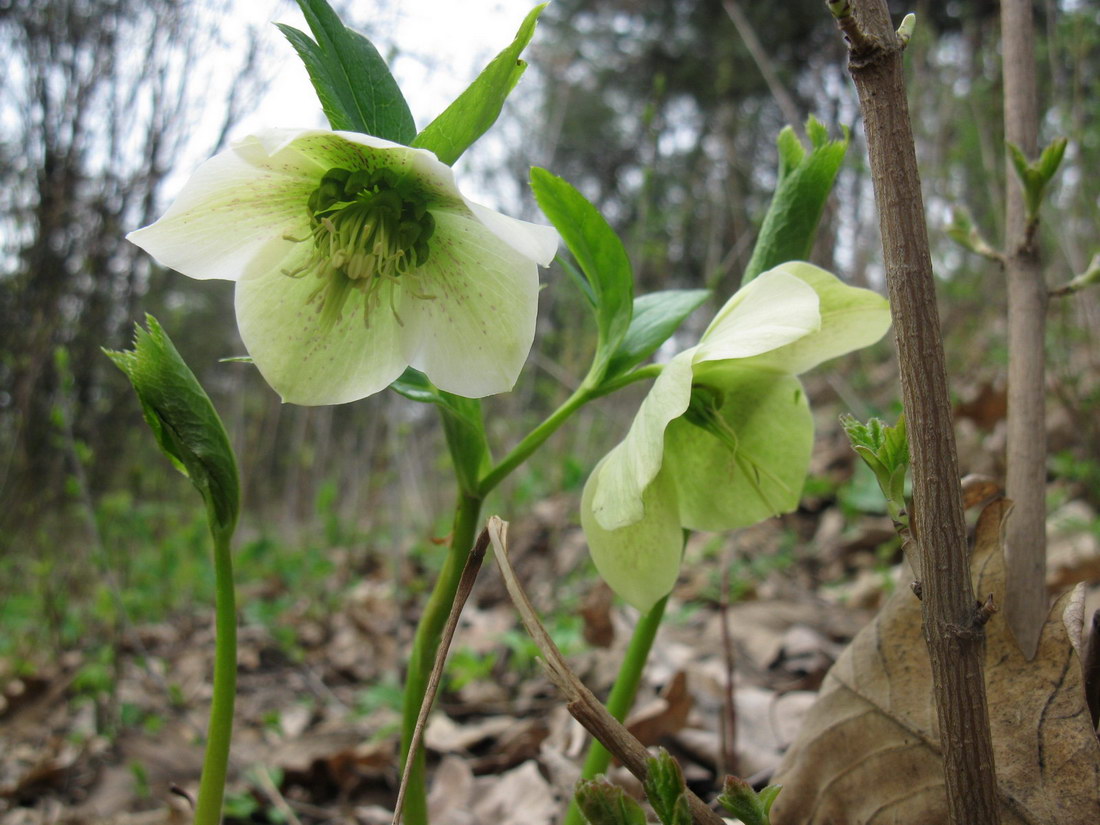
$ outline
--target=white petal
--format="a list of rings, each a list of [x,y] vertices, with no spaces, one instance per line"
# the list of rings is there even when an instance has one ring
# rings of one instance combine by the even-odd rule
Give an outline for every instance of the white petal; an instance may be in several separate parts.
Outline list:
[[[250,260],[266,245],[286,234],[303,236],[308,230],[309,222],[304,203],[318,182],[313,163],[302,159],[273,163],[257,138],[248,138],[202,164],[192,176],[168,211],[152,225],[130,233],[127,238],[150,253],[162,265],[199,279],[216,278],[235,280],[241,277]]]
[[[660,473],[644,494],[644,518],[620,529],[606,530],[592,512],[593,501],[600,496],[601,485],[606,484],[605,463],[600,463],[593,472],[585,486],[581,506],[581,520],[592,558],[601,576],[620,597],[643,612],[648,610],[674,586],[681,565],[683,536],[677,513],[676,492],[664,473]]]
[[[643,401],[624,440],[609,452],[601,466],[601,481],[593,497],[591,508],[595,518],[604,530],[614,530],[638,521],[644,516],[643,494],[661,468],[664,453],[665,431],[669,424],[687,410],[691,395],[693,350],[687,350],[666,364]]]
[[[753,363],[798,374],[810,369],[822,362],[869,345],[879,340],[887,331],[891,322],[889,304],[884,297],[870,290],[848,286],[826,270],[804,262],[789,262],[769,272],[781,271],[798,278],[815,290],[820,301],[821,325],[819,329],[779,349],[759,356]]]
[[[468,397],[479,397],[511,390],[528,356],[534,334],[538,295],[538,269],[536,263],[503,243],[481,223],[460,212],[435,210],[436,229],[428,262],[401,284],[397,309],[403,325],[398,331],[408,363],[427,374],[439,389]]]
[[[303,244],[291,246],[277,242],[259,254],[246,275],[236,285],[236,312],[242,339],[264,378],[286,402],[305,405],[337,404],[353,401],[384,389],[404,371],[407,363],[399,349],[398,326],[389,305],[388,284],[382,285],[377,312],[371,314],[369,327],[364,318],[364,298],[354,290],[346,302],[340,321],[325,326],[321,320],[318,301],[306,303],[322,281],[310,274],[295,279],[282,273],[293,268],[308,251]]]
[[[554,227],[527,222],[506,216],[473,202],[466,201],[467,205],[478,219],[499,238],[521,254],[543,266],[548,266],[556,254],[559,242],[559,235]]]
[[[812,287],[793,275],[777,270],[772,270],[761,275],[737,292],[717,314],[701,339],[696,362],[752,357],[775,349],[805,336],[820,327],[819,300]]]

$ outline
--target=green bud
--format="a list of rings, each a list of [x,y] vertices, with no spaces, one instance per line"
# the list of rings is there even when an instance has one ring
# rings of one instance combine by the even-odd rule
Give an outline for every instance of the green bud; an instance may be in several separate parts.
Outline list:
[[[582,780],[577,784],[575,792],[575,802],[587,821],[593,825],[646,825],[645,813],[639,804],[625,793],[621,787],[612,785],[605,780]]]
[[[892,427],[885,425],[880,419],[871,418],[866,425],[849,415],[841,417],[841,422],[853,448],[873,471],[880,488],[890,505],[892,515],[904,510],[905,494],[904,485],[909,463],[909,452],[904,415],[899,416],[898,423]]]
[[[685,794],[686,786],[682,772],[677,762],[662,747],[657,755],[647,761],[647,776],[643,786],[650,804],[664,825],[692,825],[692,819]]]
[[[134,350],[103,351],[129,378],[139,398],[144,416],[161,449],[176,468],[191,480],[205,501],[212,532],[226,536],[232,533],[239,515],[240,491],[236,462],[224,427],[209,398],[156,319],[148,314],[146,320],[148,331],[135,324]]]
[[[770,825],[770,810],[782,786],[770,785],[758,793],[742,779],[727,775],[722,793],[717,799],[730,813],[738,818],[746,825]]]

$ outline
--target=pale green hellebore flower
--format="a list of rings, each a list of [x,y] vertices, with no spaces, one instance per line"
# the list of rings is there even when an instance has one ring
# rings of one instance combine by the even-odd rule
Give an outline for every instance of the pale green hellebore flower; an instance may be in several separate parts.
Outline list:
[[[743,527],[797,507],[809,461],[813,438],[813,419],[798,375],[824,361],[876,342],[891,325],[887,301],[872,291],[850,287],[816,266],[794,261],[767,271],[738,291],[717,314],[698,344],[667,362],[642,404],[626,437],[596,466],[584,488],[580,516],[593,559],[602,577],[625,600],[644,612],[673,588],[680,566],[684,529],[719,531]]]
[[[308,406],[352,401],[384,389],[410,365],[424,372],[440,389],[472,398],[510,390],[525,361],[533,338],[537,306],[538,266],[550,263],[559,239],[554,229],[506,217],[465,199],[455,185],[452,170],[429,152],[357,133],[316,130],[268,130],[247,138],[200,165],[163,218],[126,236],[164,265],[197,279],[221,278],[236,281],[235,307],[241,337],[260,372],[285,401]]]

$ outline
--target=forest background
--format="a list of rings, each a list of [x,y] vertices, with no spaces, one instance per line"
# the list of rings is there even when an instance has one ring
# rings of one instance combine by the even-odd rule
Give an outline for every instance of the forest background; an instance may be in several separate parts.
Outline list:
[[[127,345],[133,324],[149,311],[162,321],[222,413],[241,462],[245,519],[238,575],[246,592],[245,621],[266,625],[293,654],[302,612],[334,610],[361,571],[385,569],[402,599],[415,599],[423,585],[417,571],[439,563],[433,536],[445,535],[449,498],[444,444],[428,411],[390,392],[342,407],[285,407],[250,366],[218,361],[244,352],[233,319],[230,284],[198,283],[158,268],[122,236],[160,215],[187,168],[221,147],[264,89],[273,50],[289,48],[271,28],[242,43],[218,43],[218,5],[164,0],[10,0],[0,6],[0,45],[8,79],[0,93],[0,651],[6,672],[33,670],[74,650],[111,679],[114,641],[131,626],[200,611],[212,600],[204,521],[185,480],[165,470],[126,381],[99,350]],[[820,0],[791,0],[777,17],[767,4],[684,0],[553,0],[526,55],[530,68],[495,128],[459,170],[511,214],[537,220],[526,182],[531,164],[550,169],[583,190],[625,239],[641,290],[708,287],[714,308],[736,289],[775,183],[777,133],[813,115],[853,138],[811,260],[852,283],[882,289],[879,238],[855,94],[845,71],[845,47]],[[963,249],[947,236],[953,209],[966,208],[986,238],[1003,239],[1005,182],[997,3],[981,1],[890,3],[895,16],[914,10],[919,22],[905,59],[962,451],[962,470],[1003,474],[1003,396],[1006,365],[1004,279],[997,264]],[[1047,281],[1054,286],[1085,270],[1096,246],[1100,188],[1100,10],[1081,0],[1047,0],[1036,4],[1042,145],[1062,135],[1070,145],[1041,226]],[[1051,509],[1075,501],[1089,532],[1100,533],[1100,301],[1088,291],[1050,305],[1047,350]],[[564,399],[583,377],[591,342],[581,325],[584,301],[556,268],[545,273],[533,361],[513,393],[488,402],[487,424],[498,443],[510,443]],[[564,490],[559,529],[576,523],[575,499],[594,462],[622,435],[638,398],[628,394],[587,411],[498,493],[494,508],[517,517]],[[893,417],[899,409],[891,347],[885,342],[808,383],[825,442],[835,433],[837,412]],[[344,3],[342,17],[375,40],[384,54],[424,62],[426,77],[450,70],[408,43],[388,43],[371,21],[386,5]],[[830,475],[819,461],[806,489],[809,499],[875,510],[856,477]],[[209,82],[229,61],[234,64],[232,85]],[[592,581],[591,568],[581,568],[575,582]]]

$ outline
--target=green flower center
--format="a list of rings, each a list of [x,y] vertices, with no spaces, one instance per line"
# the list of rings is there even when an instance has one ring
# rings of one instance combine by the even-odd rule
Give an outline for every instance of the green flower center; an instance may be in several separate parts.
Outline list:
[[[320,297],[322,313],[338,318],[351,289],[357,289],[367,295],[367,313],[377,302],[377,291],[384,281],[394,281],[424,265],[430,257],[429,242],[435,230],[435,221],[428,209],[427,199],[415,184],[388,169],[354,170],[335,167],[325,173],[316,189],[310,194],[307,205],[311,228],[309,236],[298,240],[312,242],[312,252],[303,266],[286,274],[296,277],[312,272],[323,281],[310,300]]]

